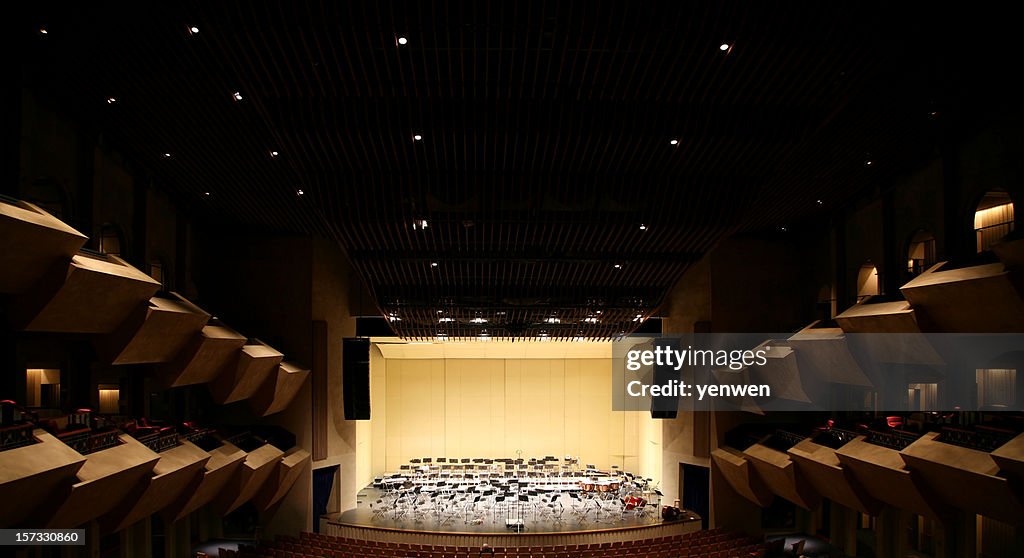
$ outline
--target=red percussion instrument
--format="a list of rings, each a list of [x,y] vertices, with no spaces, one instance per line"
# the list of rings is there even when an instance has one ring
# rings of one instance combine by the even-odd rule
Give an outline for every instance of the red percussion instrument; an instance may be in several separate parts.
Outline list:
[[[643,498],[635,496],[628,496],[624,501],[626,510],[633,510],[638,507],[646,505],[646,500]]]

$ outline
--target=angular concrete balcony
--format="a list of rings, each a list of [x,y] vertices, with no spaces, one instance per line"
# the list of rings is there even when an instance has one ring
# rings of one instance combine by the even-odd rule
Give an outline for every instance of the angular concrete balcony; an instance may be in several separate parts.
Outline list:
[[[799,475],[808,481],[815,492],[822,496],[851,509],[870,515],[877,515],[881,507],[881,503],[870,497],[865,489],[859,485],[853,475],[844,469],[834,449],[816,443],[809,439],[800,442],[789,449],[788,454],[796,462]]]
[[[298,448],[291,448],[277,464],[266,483],[262,486],[252,499],[253,505],[260,511],[265,511],[269,509],[284,497],[306,470],[311,461],[311,456],[308,451]]]
[[[941,521],[948,515],[949,510],[936,497],[932,490],[917,476],[908,469],[899,451],[869,443],[863,437],[859,437],[835,451],[843,468],[853,475],[859,485],[863,487],[872,498],[897,508],[908,510],[934,520]]]
[[[258,342],[245,345],[237,354],[237,358],[234,362],[230,362],[215,380],[208,385],[215,401],[221,404],[225,404],[250,398],[256,391],[278,368],[283,358],[281,353],[262,343]]]
[[[1024,304],[1017,280],[1005,269],[1003,263],[997,263],[942,271],[946,261],[934,266],[903,286],[900,290],[915,309],[923,332],[972,332],[983,333],[1006,332],[1024,332]]]
[[[195,338],[211,316],[175,292],[164,296],[153,297],[144,305],[136,309],[113,333],[100,338],[95,342],[97,352],[114,365],[127,364],[163,363],[174,359],[188,342]]]
[[[208,324],[183,347],[174,359],[160,368],[159,374],[166,386],[174,387],[212,382],[230,364],[237,360],[238,354],[247,341],[246,337],[221,324]]]
[[[797,466],[789,456],[785,453],[761,444],[753,444],[741,453],[748,459],[767,488],[777,495],[808,510],[816,509],[820,504],[820,496],[814,491],[812,487],[798,472]]]
[[[260,447],[248,453],[239,470],[228,482],[210,504],[215,513],[225,515],[236,509],[253,498],[260,489],[270,478],[284,454],[281,450],[269,444],[265,444]]]
[[[761,507],[767,507],[774,500],[774,495],[763,482],[757,474],[749,460],[733,448],[724,447],[713,450],[711,455],[713,463],[721,473],[723,477],[733,490],[749,501]]]
[[[901,452],[902,456],[908,467],[921,477],[936,495],[953,507],[1013,525],[1024,525],[1024,507],[1011,488],[1008,479],[1000,475],[999,467],[989,453],[941,442],[939,433],[933,432],[924,435]]]
[[[0,505],[0,529],[18,526],[27,527],[26,521],[42,513],[41,508],[62,497],[78,479],[76,475],[86,462],[86,458],[42,429],[36,429],[32,432],[37,443],[11,449],[0,451],[0,489],[5,505]]]
[[[103,334],[111,333],[135,311],[154,295],[160,287],[159,283],[115,256],[81,253],[73,257],[67,269],[42,279],[35,287],[14,299],[11,313],[15,327],[31,331]]]
[[[309,375],[309,371],[291,363],[282,362],[276,372],[272,372],[268,379],[263,383],[249,400],[250,406],[254,412],[261,416],[267,416],[281,411],[287,408],[302,387]]]
[[[1005,239],[995,244],[991,247],[993,252],[996,254],[1007,270],[1018,272],[1024,271],[1024,238],[1018,238],[1009,240]]]
[[[130,436],[121,434],[119,445],[85,455],[85,463],[77,474],[77,481],[63,497],[55,500],[56,508],[46,513],[43,520],[33,526],[43,528],[74,528],[108,513],[120,504],[138,496],[144,488],[160,456]]]
[[[1001,471],[1003,471],[1013,476],[1020,481],[1024,481],[1024,434],[1020,434],[996,449],[989,454]]]
[[[914,310],[907,301],[895,301],[876,303],[869,302],[857,304],[835,317],[840,327],[847,335],[847,340],[855,350],[862,350],[872,361],[890,363],[932,365],[943,365],[944,361],[921,333]]]
[[[72,257],[88,241],[87,237],[33,204],[0,196],[0,254],[4,255],[0,269],[0,294],[17,294],[27,291],[46,275],[65,269]]]
[[[158,453],[159,458],[153,470],[153,476],[146,482],[144,491],[139,495],[124,502],[99,520],[103,532],[114,532],[119,531],[169,506],[183,494],[192,492],[202,483],[206,464],[211,459],[211,455],[187,441],[176,447]]]
[[[765,349],[766,363],[762,366],[749,367],[749,384],[766,384],[771,386],[771,393],[773,398],[808,403],[812,401],[804,389],[804,380],[801,376],[796,355],[792,348],[779,341],[767,341],[758,346],[755,350]]]
[[[232,444],[223,442],[220,446],[208,449],[208,453],[210,457],[201,471],[198,484],[191,490],[182,491],[171,503],[163,507],[160,513],[167,523],[174,523],[212,501],[228,484],[232,479],[236,478],[246,458],[247,453]]]
[[[813,324],[795,334],[787,340],[787,344],[795,350],[802,377],[807,378],[814,377],[826,382],[865,387],[872,387],[872,383],[850,352],[843,330],[836,328],[818,328]]]

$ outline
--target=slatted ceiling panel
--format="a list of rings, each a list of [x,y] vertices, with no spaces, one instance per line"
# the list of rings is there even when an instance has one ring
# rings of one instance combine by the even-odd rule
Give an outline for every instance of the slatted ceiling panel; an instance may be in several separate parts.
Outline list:
[[[185,2],[162,5],[30,6],[24,52],[27,85],[74,111],[164,188],[207,219],[332,238],[346,252],[385,315],[396,314],[392,326],[403,336],[433,338],[440,331],[472,339],[484,328],[494,339],[537,336],[607,338],[636,328],[635,315],[649,316],[685,270],[724,237],[736,231],[770,229],[828,211],[929,154],[941,129],[925,116],[934,106],[987,96],[976,84],[1000,65],[973,54],[949,54],[976,42],[947,29],[962,13],[916,12],[913,7],[818,2],[682,2],[653,9],[604,0],[581,2]],[[437,308],[458,321],[439,325]],[[42,38],[35,31],[41,20],[53,31]],[[419,218],[430,222],[426,231],[410,227]],[[583,321],[600,308],[600,323]],[[862,164],[867,153],[877,162],[869,169]],[[489,323],[471,323],[478,311]],[[563,322],[548,324],[553,311]]]

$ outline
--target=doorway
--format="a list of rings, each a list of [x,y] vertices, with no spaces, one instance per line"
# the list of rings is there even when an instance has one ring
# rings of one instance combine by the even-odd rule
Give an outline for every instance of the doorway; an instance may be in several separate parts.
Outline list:
[[[710,468],[688,464],[680,464],[680,477],[682,481],[680,486],[681,504],[684,509],[693,511],[701,517],[702,529],[709,529],[710,507],[710,488],[709,484]]]
[[[338,499],[335,495],[337,482],[336,478],[339,473],[339,466],[336,465],[312,470],[312,481],[313,485],[312,514],[313,532],[320,533],[320,520],[322,516],[332,511],[339,511],[331,508],[332,502],[336,508]]]

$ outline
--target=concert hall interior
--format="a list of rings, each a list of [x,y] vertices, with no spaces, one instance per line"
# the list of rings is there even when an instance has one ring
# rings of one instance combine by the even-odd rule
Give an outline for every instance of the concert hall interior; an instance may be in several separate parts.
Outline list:
[[[1024,110],[1014,71],[1022,57],[1017,20],[1008,9],[916,3],[706,1],[646,4],[608,0],[447,2],[182,0],[177,2],[21,2],[5,18],[0,164],[0,544],[17,557],[583,557],[734,558],[738,557],[997,558],[1024,554],[1024,298],[1024,246],[1014,206],[1024,200]],[[695,393],[631,393],[658,385],[696,385]],[[705,352],[730,361],[695,362]]]

